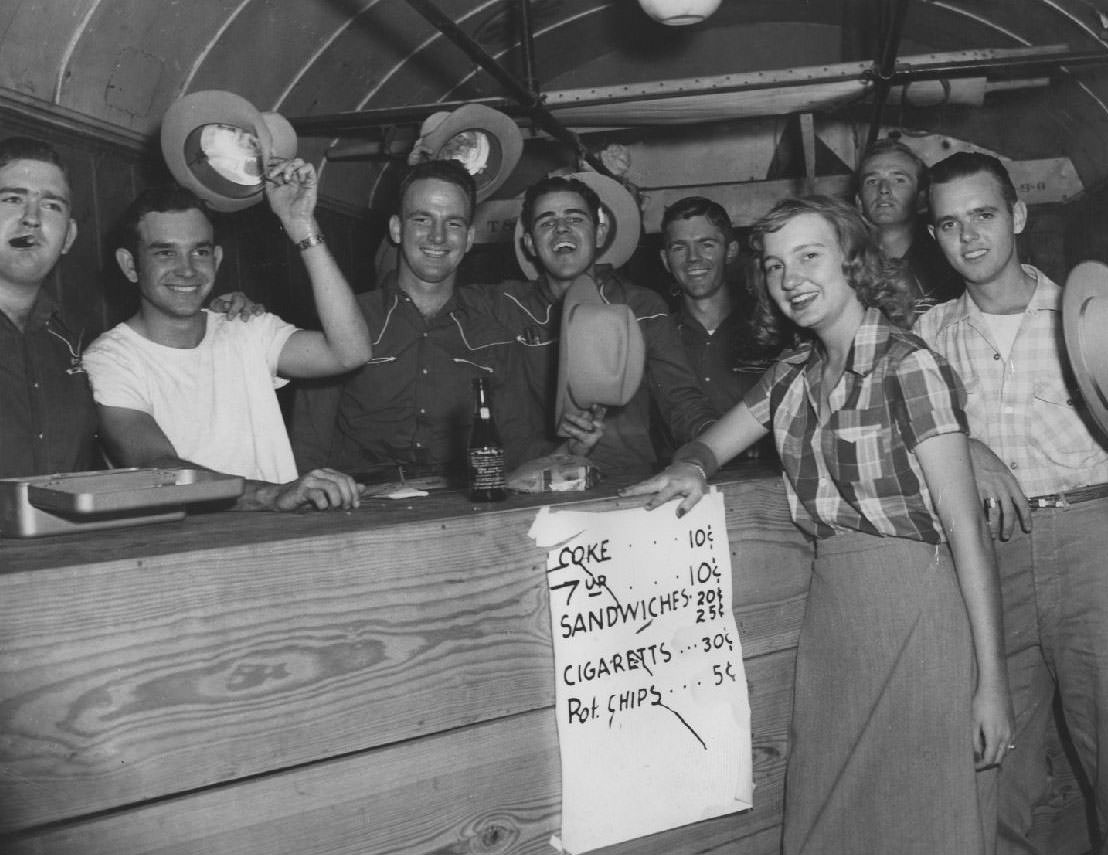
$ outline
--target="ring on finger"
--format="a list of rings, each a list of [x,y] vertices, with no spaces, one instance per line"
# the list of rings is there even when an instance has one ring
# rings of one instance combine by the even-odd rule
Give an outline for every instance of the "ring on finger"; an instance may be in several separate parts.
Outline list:
[[[986,510],[990,510],[999,506],[999,499],[994,496],[990,496],[984,499],[984,505]]]

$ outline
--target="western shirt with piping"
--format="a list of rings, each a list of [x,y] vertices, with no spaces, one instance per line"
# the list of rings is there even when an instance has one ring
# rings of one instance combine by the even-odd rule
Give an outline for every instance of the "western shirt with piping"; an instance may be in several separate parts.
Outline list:
[[[83,335],[73,332],[80,326],[67,324],[57,303],[41,291],[21,332],[4,313],[0,312],[0,477],[19,477],[102,468],[102,463],[97,444],[97,417],[89,384],[80,359]]]
[[[378,289],[360,294],[357,299],[369,325],[373,354],[366,365],[342,377],[305,383],[297,390],[291,436],[300,471],[324,465],[355,473],[375,465],[393,463],[422,465],[459,470],[464,464],[466,443],[472,416],[472,378],[491,378],[493,413],[504,445],[508,469],[523,461],[521,450],[532,432],[514,338],[484,309],[484,302],[470,286],[456,287],[450,299],[432,318],[424,318],[411,298],[398,287],[395,271],[390,273]]]
[[[589,456],[601,472],[608,474],[641,470],[655,466],[658,457],[649,431],[652,405],[677,441],[682,444],[696,437],[720,415],[700,389],[663,300],[651,290],[624,281],[607,266],[598,265],[594,275],[602,299],[607,303],[629,305],[636,315],[646,344],[646,363],[643,382],[631,400],[624,407],[610,408],[605,418],[605,433]],[[545,279],[534,281],[508,282],[490,289],[496,299],[495,311],[523,345],[527,379],[533,398],[544,414],[544,440],[549,451],[558,440],[553,433],[554,394],[556,385],[561,303]]]

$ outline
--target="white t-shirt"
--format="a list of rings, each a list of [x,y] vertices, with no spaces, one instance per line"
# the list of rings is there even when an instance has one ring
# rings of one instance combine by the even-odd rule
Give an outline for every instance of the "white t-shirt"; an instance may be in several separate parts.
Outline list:
[[[1010,356],[1014,341],[1023,320],[1025,312],[1010,314],[996,314],[981,312],[985,323],[994,339],[1003,359],[1007,360]]]
[[[150,414],[168,437],[179,457],[214,470],[269,482],[285,483],[298,477],[291,448],[274,389],[288,382],[275,375],[280,354],[296,327],[269,313],[244,322],[206,311],[207,325],[204,338],[196,348],[172,348],[152,342],[123,322],[96,339],[82,356],[97,404],[132,409]]]

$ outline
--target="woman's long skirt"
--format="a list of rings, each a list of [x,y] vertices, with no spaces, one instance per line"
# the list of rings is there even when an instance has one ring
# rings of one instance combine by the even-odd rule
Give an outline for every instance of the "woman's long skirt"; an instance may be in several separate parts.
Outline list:
[[[966,610],[955,575],[949,549],[906,540],[849,533],[820,540],[798,650],[795,705],[787,776],[783,850],[786,855],[974,855],[985,852],[974,768],[971,703],[975,676],[973,649]]]

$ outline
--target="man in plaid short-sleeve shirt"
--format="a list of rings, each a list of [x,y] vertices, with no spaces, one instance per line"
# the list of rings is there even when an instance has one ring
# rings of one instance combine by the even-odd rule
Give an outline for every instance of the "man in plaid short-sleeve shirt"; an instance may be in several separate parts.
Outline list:
[[[954,366],[966,387],[971,453],[980,492],[993,533],[1001,575],[1008,670],[1015,713],[1015,750],[1007,755],[999,777],[999,853],[1036,853],[1028,838],[1034,805],[1046,794],[1048,783],[1044,742],[1055,686],[1060,693],[1066,722],[1085,773],[1093,786],[1103,839],[1108,812],[1108,679],[1108,567],[1108,456],[1101,436],[1092,433],[1062,347],[1061,289],[1033,266],[1020,264],[1015,240],[1026,224],[1027,212],[1001,162],[986,154],[958,152],[932,167],[930,196],[934,235],[948,260],[966,281],[965,295],[927,311],[916,323],[916,331]]]

